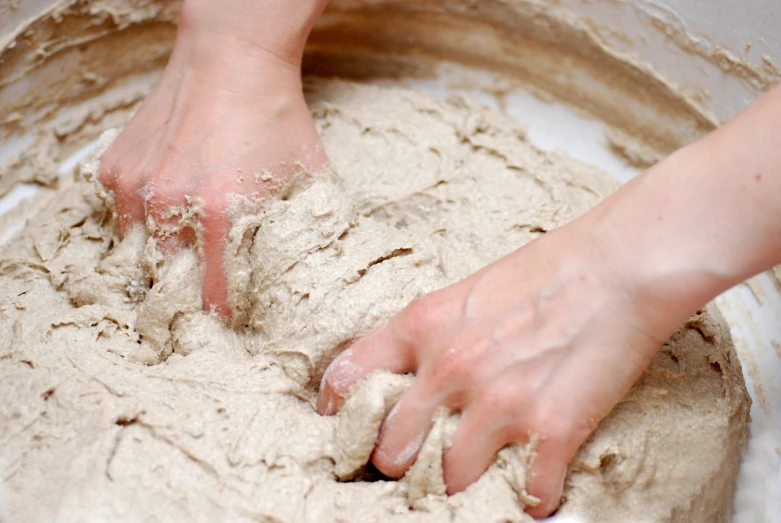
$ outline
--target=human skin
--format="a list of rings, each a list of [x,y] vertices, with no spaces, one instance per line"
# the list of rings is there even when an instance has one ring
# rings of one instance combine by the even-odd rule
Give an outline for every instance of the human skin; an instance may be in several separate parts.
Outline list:
[[[542,502],[528,511],[535,517],[547,516],[558,506],[568,463],[598,423],[632,387],[661,345],[691,313],[721,292],[781,260],[781,148],[774,146],[781,122],[781,90],[775,89],[736,119],[699,142],[678,151],[625,186],[581,218],[542,237],[462,281],[412,303],[380,329],[349,347],[326,371],[316,405],[320,413],[334,414],[353,383],[379,369],[416,374],[413,385],[385,421],[372,460],[379,470],[391,477],[401,477],[412,463],[439,405],[462,413],[453,444],[443,459],[448,492],[459,492],[480,476],[503,445],[540,437],[527,490]],[[260,200],[269,198],[295,174],[296,162],[315,173],[328,163],[301,91],[300,63],[306,39],[326,0],[233,0],[230,7],[211,0],[185,0],[175,52],[160,82],[102,160],[101,181],[115,193],[121,231],[140,221],[174,245],[197,242],[204,260],[204,308],[230,315],[222,264],[225,236],[231,224],[227,209],[236,193]],[[175,223],[192,198],[200,199],[200,231],[161,232],[160,226]],[[254,172],[271,172],[271,180],[254,179]]]

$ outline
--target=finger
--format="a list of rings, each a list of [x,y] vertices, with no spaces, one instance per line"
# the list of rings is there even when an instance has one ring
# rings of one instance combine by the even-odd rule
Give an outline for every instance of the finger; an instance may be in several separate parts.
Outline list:
[[[99,179],[102,185],[114,195],[115,208],[119,224],[119,231],[122,238],[134,224],[144,222],[144,203],[141,189],[143,184],[141,177],[131,172],[123,172],[110,152],[101,159]]]
[[[378,470],[387,476],[393,478],[399,478],[403,476],[414,462],[431,428],[434,414],[440,404],[437,397],[428,392],[421,380],[416,379],[410,389],[394,407],[384,421],[379,434],[378,441],[372,456],[372,461]]]
[[[560,502],[567,466],[590,431],[587,424],[578,425],[572,413],[577,412],[574,400],[554,403],[541,397],[534,397],[528,388],[534,383],[534,373],[527,370],[523,373],[506,373],[502,378],[487,383],[476,392],[462,415],[451,446],[443,457],[444,475],[449,495],[462,491],[475,481],[488,469],[498,452],[505,446],[512,443],[528,444],[531,439],[535,440],[534,457],[527,475],[526,491],[541,500],[537,506],[528,508],[533,517],[545,517],[555,511]]]
[[[171,145],[158,148],[147,162],[147,170],[146,175],[149,181],[143,189],[146,216],[153,221],[146,225],[157,240],[157,245],[164,253],[171,254],[183,248],[195,244],[195,234],[193,228],[196,217],[191,215],[190,204],[187,197],[188,191],[188,175],[194,171],[185,156]]]
[[[451,495],[462,491],[481,476],[488,469],[496,454],[504,445],[508,443],[506,435],[498,429],[496,415],[496,411],[483,403],[474,403],[463,412],[454,435],[452,444],[443,457],[443,472],[448,494]]]
[[[568,466],[583,443],[596,426],[585,418],[577,395],[571,394],[557,400],[550,399],[539,395],[529,405],[529,412],[523,424],[516,425],[529,437],[535,439],[536,443],[530,469],[527,473],[526,484],[527,493],[541,500],[537,506],[528,508],[529,514],[536,518],[546,517],[555,512],[560,503]],[[565,387],[553,386],[560,391]],[[570,378],[570,383],[577,380]]]
[[[524,421],[525,433],[531,435],[537,435],[538,440],[531,468],[527,475],[526,488],[528,493],[541,501],[538,505],[528,509],[529,514],[536,518],[547,517],[557,510],[560,504],[569,463],[573,460],[581,446],[588,438],[606,413],[600,401],[592,395],[591,401],[584,405],[577,391],[594,391],[594,382],[587,377],[593,375],[581,366],[570,361],[559,365],[557,379],[548,385],[548,390],[557,391],[553,397],[539,393],[529,405],[529,413]]]
[[[567,444],[552,438],[547,438],[543,436],[539,442],[536,451],[536,456],[533,461],[531,470],[527,476],[527,492],[541,500],[537,506],[528,508],[527,512],[534,518],[542,518],[550,515],[560,506],[568,464],[572,460],[580,445]]]
[[[531,431],[506,429],[500,428],[506,423],[496,418],[502,413],[483,401],[475,403],[465,411],[460,420],[452,445],[443,458],[445,480],[449,495],[462,491],[478,479],[490,466],[498,452],[506,445],[512,443],[528,444]],[[536,518],[547,517],[558,508],[561,498],[568,464],[580,445],[569,445],[564,440],[541,435],[534,451],[535,455],[527,475],[526,489],[529,494],[541,500],[537,506],[528,508],[529,514]]]
[[[226,239],[231,227],[231,220],[222,199],[217,201],[207,202],[204,206],[204,213],[201,219],[201,231],[202,251],[204,264],[203,283],[203,306],[204,310],[215,312],[224,317],[229,317],[231,312],[228,300],[227,279],[224,268],[224,261],[226,245]]]
[[[373,332],[353,344],[330,364],[322,379],[317,401],[317,411],[323,415],[331,415],[335,414],[341,401],[347,394],[352,386],[375,371],[384,370],[399,374],[415,371],[414,351],[412,345],[405,339],[397,335],[393,327],[388,325]]]

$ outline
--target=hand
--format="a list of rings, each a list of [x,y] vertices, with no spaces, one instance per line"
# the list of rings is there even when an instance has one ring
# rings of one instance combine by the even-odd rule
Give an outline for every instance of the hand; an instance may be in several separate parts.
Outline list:
[[[162,79],[102,159],[100,180],[114,195],[121,234],[140,221],[168,247],[198,244],[204,260],[204,306],[229,315],[223,260],[225,238],[231,226],[230,210],[237,194],[258,203],[274,194],[300,172],[318,173],[328,162],[302,94],[300,66],[304,45],[314,21],[327,2],[320,0],[308,0],[303,2],[239,0],[228,6],[209,0],[186,0],[183,6],[177,44]]]
[[[585,218],[538,239],[461,282],[431,294],[407,307],[385,326],[355,343],[333,362],[325,374],[318,399],[318,411],[331,416],[352,385],[377,370],[416,374],[413,385],[385,419],[371,460],[381,472],[395,479],[403,475],[415,460],[438,406],[462,412],[452,446],[444,456],[444,478],[451,494],[463,490],[486,470],[499,449],[511,442],[527,442],[534,436],[540,437],[527,491],[542,502],[528,511],[535,517],[547,516],[558,507],[568,464],[583,442],[641,375],[669,333],[654,334],[655,330],[643,323],[643,303],[637,303],[614,268],[624,266],[592,231],[592,223]]]

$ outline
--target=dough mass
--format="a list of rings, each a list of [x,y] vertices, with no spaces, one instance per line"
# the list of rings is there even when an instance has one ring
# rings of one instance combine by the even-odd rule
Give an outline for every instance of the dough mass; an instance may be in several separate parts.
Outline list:
[[[377,374],[357,387],[339,417],[323,418],[311,406],[321,374],[334,356],[352,340],[369,332],[413,299],[462,278],[538,236],[584,213],[615,187],[606,174],[564,157],[539,152],[523,140],[523,132],[502,116],[458,98],[445,103],[416,92],[318,80],[307,87],[310,103],[338,180],[318,182],[237,222],[228,251],[232,301],[242,323],[235,330],[202,313],[197,256],[191,251],[163,261],[139,230],[119,242],[110,215],[91,182],[96,163],[88,163],[73,183],[64,182],[0,254],[0,487],[7,521],[348,521],[524,521],[526,449],[506,447],[488,472],[464,493],[445,498],[440,460],[453,420],[441,414],[412,472],[402,481],[371,481],[364,468],[382,416],[408,385],[409,378]],[[571,466],[562,510],[594,521],[703,522],[728,521],[736,472],[745,441],[749,401],[727,328],[715,310],[702,310],[671,338],[629,396],[603,421]]]

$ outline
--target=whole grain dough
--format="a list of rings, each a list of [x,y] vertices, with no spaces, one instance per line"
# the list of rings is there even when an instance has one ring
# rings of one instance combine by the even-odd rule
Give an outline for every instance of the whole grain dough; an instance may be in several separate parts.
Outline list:
[[[458,280],[589,209],[615,187],[606,174],[565,157],[540,152],[524,141],[524,132],[505,117],[458,97],[444,103],[422,93],[333,81],[313,81],[306,92],[337,178],[308,185],[236,221],[227,253],[231,298],[238,322],[231,328],[201,311],[200,268],[192,249],[165,260],[140,228],[121,241],[115,235],[109,197],[93,184],[98,162],[87,162],[73,181],[31,208],[40,209],[0,254],[0,477],[5,523],[56,521],[361,521],[526,521],[525,469],[534,452],[518,445],[503,449],[490,469],[463,493],[447,498],[442,480],[441,457],[456,419],[441,411],[415,465],[400,482],[379,479],[365,466],[384,415],[410,384],[411,377],[378,373],[355,387],[338,417],[319,417],[312,408],[317,386],[327,364],[349,343],[381,324],[413,299]],[[582,448],[569,470],[562,511],[600,522],[727,522],[737,469],[746,438],[749,400],[728,331],[715,309],[702,310],[666,343],[650,368]]]

